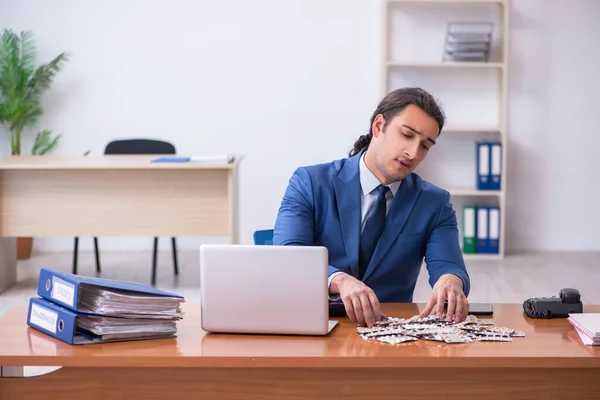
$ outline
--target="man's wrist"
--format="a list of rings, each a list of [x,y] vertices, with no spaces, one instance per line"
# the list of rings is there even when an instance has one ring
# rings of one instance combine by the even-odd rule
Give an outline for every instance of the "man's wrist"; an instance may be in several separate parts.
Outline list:
[[[344,277],[348,275],[343,272],[335,272],[337,273],[331,275],[330,277],[329,284],[329,292],[330,294],[334,294],[336,295],[340,293],[339,285],[341,281],[343,281]]]
[[[465,289],[465,283],[463,279],[458,275],[453,273],[445,273],[447,274],[443,274],[442,277],[446,276],[446,277],[450,278],[455,281],[459,284],[464,293]]]
[[[343,272],[339,271],[338,271],[333,273],[328,277],[328,286],[329,300],[332,301],[336,301],[340,299],[339,293],[335,292],[332,291],[331,284],[332,280],[337,276],[344,273]]]

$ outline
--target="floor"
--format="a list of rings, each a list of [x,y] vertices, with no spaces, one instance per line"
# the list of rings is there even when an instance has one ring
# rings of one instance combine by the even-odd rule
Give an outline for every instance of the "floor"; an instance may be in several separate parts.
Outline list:
[[[485,261],[470,261],[467,266],[471,279],[471,293],[468,299],[472,302],[494,302],[522,303],[526,298],[558,295],[561,288],[570,287],[579,289],[584,303],[600,303],[600,252],[588,253],[551,253],[510,255],[503,260]],[[0,318],[14,305],[27,305],[30,297],[36,295],[37,281],[40,268],[45,267],[71,272],[72,264],[72,252],[37,255],[28,260],[20,261],[18,267],[18,284],[0,296]],[[179,265],[179,277],[173,275],[171,252],[159,253],[157,287],[183,295],[189,302],[199,302],[199,283],[198,254],[194,252],[183,252],[178,253]],[[151,251],[126,253],[112,252],[102,252],[101,257],[101,277],[139,282],[149,284],[151,269]],[[415,290],[414,302],[426,302],[430,292],[427,271],[423,268]],[[93,252],[81,252],[79,258],[79,274],[95,276],[95,269]]]

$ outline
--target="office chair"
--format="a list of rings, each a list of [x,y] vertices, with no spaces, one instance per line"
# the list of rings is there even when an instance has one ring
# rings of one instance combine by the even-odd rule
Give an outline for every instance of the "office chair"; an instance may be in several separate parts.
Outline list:
[[[273,243],[273,234],[274,230],[272,229],[268,229],[266,230],[259,230],[255,231],[253,235],[254,243],[256,245],[272,245]]]
[[[176,154],[176,150],[173,144],[164,141],[147,139],[125,139],[123,140],[117,140],[109,142],[106,147],[104,153],[106,155],[137,155],[154,154],[158,155],[167,154]],[[154,287],[156,283],[158,237],[154,237],[152,269],[151,282]],[[173,255],[174,275],[178,276],[178,266],[176,240],[174,236],[171,238]],[[77,274],[78,252],[78,246],[79,238],[75,236],[74,247],[73,274]],[[96,262],[96,270],[100,273],[100,265],[98,243],[97,237],[93,237]]]

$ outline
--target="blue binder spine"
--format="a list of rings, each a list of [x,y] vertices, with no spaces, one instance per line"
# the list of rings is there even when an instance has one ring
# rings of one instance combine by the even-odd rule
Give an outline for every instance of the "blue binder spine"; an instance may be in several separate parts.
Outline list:
[[[487,207],[477,207],[477,229],[476,236],[477,234],[476,247],[476,253],[489,253],[489,213]]]
[[[501,190],[502,166],[502,146],[500,142],[494,142],[490,144],[490,176],[489,181],[490,189],[495,190]]]
[[[490,144],[487,142],[476,142],[476,170],[477,190],[490,190]]]
[[[41,297],[61,305],[73,311],[78,311],[78,303],[80,286],[76,281],[67,275],[59,272],[44,268],[43,267],[40,271],[37,294]]]
[[[493,207],[488,207],[489,225],[489,235],[488,252],[498,254],[500,245],[500,208],[497,206]]]
[[[76,323],[77,313],[41,298],[30,298],[29,308],[27,318],[27,325],[34,329],[38,330],[67,343],[74,344],[74,339],[76,328]]]
[[[101,287],[109,290],[114,289],[153,295],[183,298],[183,296],[156,289],[147,285],[139,283],[92,277],[81,276],[60,271],[43,268],[40,271],[37,294],[41,297],[61,305],[73,311],[81,311],[78,306],[81,295],[82,285]]]

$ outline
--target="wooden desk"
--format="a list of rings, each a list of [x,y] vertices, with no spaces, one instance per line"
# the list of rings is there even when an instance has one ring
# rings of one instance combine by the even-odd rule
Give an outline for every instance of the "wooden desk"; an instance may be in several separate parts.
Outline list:
[[[527,336],[510,342],[477,342],[466,344],[447,344],[423,341],[392,345],[364,340],[358,336],[352,324],[344,317],[328,337],[308,337],[206,334],[200,328],[199,305],[186,304],[186,316],[179,324],[178,339],[169,339],[81,346],[70,346],[26,326],[26,308],[14,308],[0,322],[0,365],[9,366],[37,365],[62,365],[58,371],[34,378],[0,378],[0,396],[2,400],[40,398],[39,392],[52,393],[53,398],[68,399],[124,398],[129,399],[231,399],[235,398],[254,399],[394,399],[398,398],[441,399],[597,399],[600,392],[600,357],[597,349],[581,343],[576,333],[565,319],[532,320],[524,316],[521,305],[495,305],[494,324],[522,330]],[[418,313],[424,306],[411,304],[383,304],[383,311],[389,316],[408,317]],[[600,311],[600,306],[586,307],[585,312]]]
[[[51,156],[18,156],[0,159],[0,253],[0,294],[16,282],[16,260],[15,237],[23,236],[228,236],[231,243],[238,243],[238,193],[237,174],[241,156],[237,156],[233,163],[222,165],[207,165],[196,163],[151,163],[156,156],[83,156],[73,157]]]

